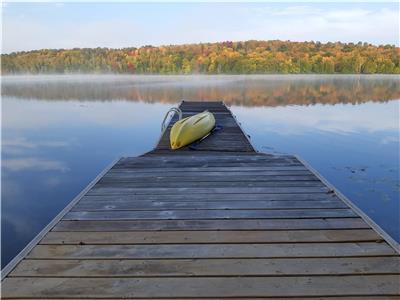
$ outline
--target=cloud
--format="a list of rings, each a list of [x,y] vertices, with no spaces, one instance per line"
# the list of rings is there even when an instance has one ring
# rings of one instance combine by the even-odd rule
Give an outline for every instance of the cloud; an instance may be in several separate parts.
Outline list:
[[[213,41],[258,39],[278,39],[300,41],[308,40],[355,42],[362,41],[378,44],[399,44],[398,35],[399,20],[398,15],[398,7],[393,3],[386,4],[360,3],[356,5],[349,3],[316,3],[306,4],[246,3],[237,4],[217,3],[177,4],[173,6],[165,4],[157,4],[157,11],[169,10],[163,15],[156,13],[154,5],[150,6],[128,3],[118,6],[111,4],[95,5],[97,4],[77,3],[75,9],[82,8],[81,17],[67,18],[67,14],[71,12],[70,5],[56,7],[57,11],[39,17],[28,10],[18,10],[18,14],[6,13],[3,22],[3,54],[14,51],[47,48],[101,47],[120,47],[139,46],[150,44],[191,43]],[[121,11],[117,18],[106,14],[108,8],[114,12]]]
[[[266,132],[274,132],[285,135],[292,135],[318,131],[331,132],[337,134],[346,134],[362,132],[371,132],[398,131],[398,113],[399,103],[396,101],[384,104],[370,103],[366,103],[360,106],[356,106],[349,104],[340,104],[333,106],[328,106],[320,104],[312,106],[264,107],[252,108],[232,107],[234,113],[242,123],[253,123],[252,127],[262,128]],[[384,142],[391,142],[392,140],[387,138]],[[246,120],[252,120],[252,122],[246,122]]]
[[[2,165],[5,169],[16,172],[19,171],[31,170],[38,171],[55,171],[66,172],[70,170],[63,162],[43,159],[31,157],[32,158],[26,158],[6,159],[2,161]]]
[[[395,44],[399,45],[398,34],[398,30],[399,20],[397,11],[384,8],[377,9],[355,8],[343,9],[345,8],[326,9],[304,6],[296,6],[281,10],[276,9],[264,11],[251,21],[254,28],[253,38],[258,39],[278,39],[298,41],[311,40],[325,42],[331,41],[354,42],[363,41],[378,44]],[[242,37],[249,33],[244,29],[239,35]]]
[[[13,155],[26,153],[27,150],[35,150],[41,148],[62,148],[71,146],[71,141],[65,142],[67,141],[29,141],[23,137],[19,137],[17,138],[5,138],[1,141],[1,145],[3,154],[9,154]]]
[[[400,140],[400,137],[398,136],[385,136],[387,137],[383,137],[380,142],[382,144],[386,144],[384,145],[388,144],[393,143],[399,144]]]
[[[60,141],[37,141],[33,142],[29,141],[22,137],[17,137],[19,138],[7,139],[3,140],[2,143],[2,147],[19,147],[32,149],[40,147],[65,147],[69,145],[69,143],[68,142]]]
[[[131,39],[127,38],[127,29],[129,29],[129,34],[140,38],[140,32],[135,31],[136,26],[133,22],[125,21],[115,21],[115,20],[95,22],[86,22],[83,24],[54,24],[54,26],[48,26],[40,21],[16,19],[18,20],[10,20],[3,25],[3,53],[8,53],[14,51],[19,51],[35,49],[56,48],[64,48],[105,47],[116,48],[132,46]]]
[[[36,227],[40,228],[35,220],[30,219],[28,222],[26,219],[21,220],[21,216],[18,212],[18,214],[6,211],[2,213],[2,218],[3,228],[5,228],[7,232],[17,236],[18,240],[22,240],[24,239],[29,240],[33,238],[34,234],[34,229],[32,229]]]

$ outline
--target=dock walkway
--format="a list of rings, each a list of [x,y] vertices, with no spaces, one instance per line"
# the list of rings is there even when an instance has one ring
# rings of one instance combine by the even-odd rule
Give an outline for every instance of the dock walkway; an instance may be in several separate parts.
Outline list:
[[[101,174],[3,270],[2,299],[204,299],[283,299],[399,299],[400,263],[398,244],[306,164],[295,156],[285,155],[280,156],[256,152],[230,111],[220,102],[182,102],[181,108],[186,116],[208,109],[215,114],[217,123],[223,127],[194,147],[171,152],[168,145],[169,129],[164,133],[155,149],[139,157],[122,158]]]

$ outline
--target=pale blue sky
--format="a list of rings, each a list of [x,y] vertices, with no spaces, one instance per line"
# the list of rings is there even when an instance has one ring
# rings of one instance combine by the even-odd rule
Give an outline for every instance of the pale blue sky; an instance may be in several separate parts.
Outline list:
[[[399,3],[302,3],[298,2],[272,3],[140,3],[6,3],[2,12],[2,53],[45,48],[101,47],[110,47],[117,48],[134,46],[190,43],[256,39],[264,40],[275,39],[299,41],[317,41],[369,42],[375,44],[399,44]]]

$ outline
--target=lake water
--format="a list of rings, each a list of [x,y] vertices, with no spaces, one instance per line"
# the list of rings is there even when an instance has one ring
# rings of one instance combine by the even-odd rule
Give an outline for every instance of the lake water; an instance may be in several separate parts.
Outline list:
[[[258,150],[265,152],[299,154],[394,238],[400,242],[399,155],[399,108],[400,98],[399,77],[391,76],[193,76],[117,76],[111,75],[61,76],[19,76],[2,78],[2,210],[1,227],[2,267],[8,262],[105,167],[120,156],[135,156],[152,149],[160,134],[160,123],[166,111],[183,100],[222,100],[230,106]]]

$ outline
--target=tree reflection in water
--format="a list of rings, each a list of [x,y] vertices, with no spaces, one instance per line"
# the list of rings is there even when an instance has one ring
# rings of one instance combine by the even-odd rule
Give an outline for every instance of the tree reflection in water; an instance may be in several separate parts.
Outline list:
[[[2,94],[6,96],[28,99],[57,101],[56,100],[85,101],[89,100],[104,101],[122,100],[131,101],[142,101],[148,103],[175,103],[183,100],[214,100],[223,101],[228,105],[251,106],[273,106],[327,104],[350,103],[354,104],[372,101],[383,102],[400,98],[400,93],[398,76],[392,75],[262,75],[224,76],[140,76],[118,75],[48,75],[46,76],[15,76],[3,77]]]

